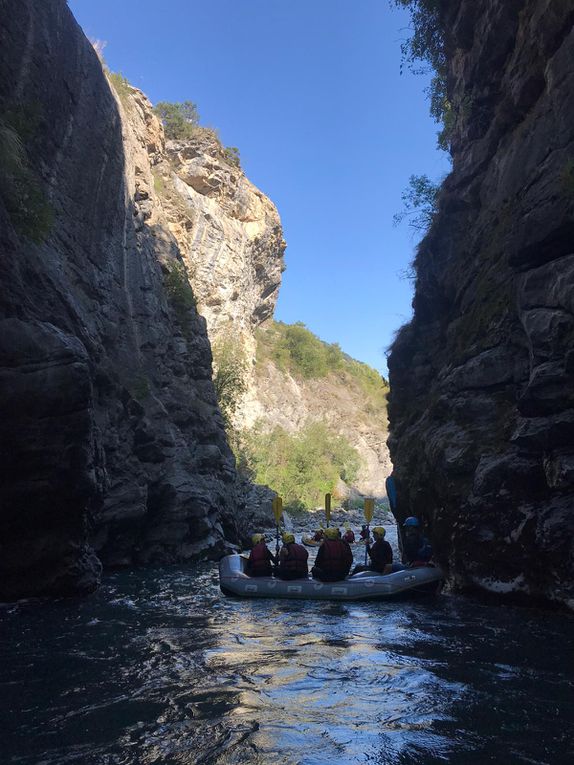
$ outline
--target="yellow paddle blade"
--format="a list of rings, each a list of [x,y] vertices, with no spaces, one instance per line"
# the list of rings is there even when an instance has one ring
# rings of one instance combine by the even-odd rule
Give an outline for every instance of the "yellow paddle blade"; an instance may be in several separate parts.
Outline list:
[[[282,499],[278,496],[273,497],[272,506],[273,512],[277,526],[280,524],[281,517],[283,509],[282,506]]]
[[[364,503],[364,513],[367,524],[370,524],[374,514],[374,498],[365,498]]]
[[[325,511],[327,522],[327,524],[329,524],[331,515],[331,495],[332,494],[329,493],[325,494]]]

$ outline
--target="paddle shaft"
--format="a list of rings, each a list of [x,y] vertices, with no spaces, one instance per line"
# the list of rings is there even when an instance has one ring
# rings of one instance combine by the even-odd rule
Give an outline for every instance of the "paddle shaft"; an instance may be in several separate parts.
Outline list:
[[[368,523],[367,525],[367,534],[365,542],[365,566],[367,566],[368,562],[368,552],[370,537],[370,527]]]

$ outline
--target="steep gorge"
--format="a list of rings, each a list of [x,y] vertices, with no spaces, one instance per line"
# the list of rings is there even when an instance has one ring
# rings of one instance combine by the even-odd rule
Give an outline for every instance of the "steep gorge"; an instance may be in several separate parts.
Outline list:
[[[455,117],[452,139],[453,170],[441,188],[438,212],[414,262],[417,270],[413,320],[401,329],[390,355],[390,449],[398,485],[399,515],[419,513],[432,536],[439,561],[447,568],[452,582],[460,588],[527,596],[574,605],[574,167],[574,6],[570,0],[443,0],[439,5],[448,63],[448,95]]]
[[[63,0],[38,3],[2,0],[0,39],[0,153],[8,181],[0,184],[0,598],[85,592],[97,586],[102,568],[180,561],[221,554],[229,542],[242,538],[271,494],[237,476],[214,386],[211,347],[231,338],[246,364],[246,391],[238,407],[236,426],[248,428],[261,418],[270,427],[286,416],[278,401],[291,402],[290,428],[297,430],[311,415],[354,437],[365,461],[359,489],[379,494],[386,470],[385,421],[379,423],[358,412],[366,402],[338,380],[302,383],[272,365],[257,365],[256,329],[272,317],[281,280],[285,243],[276,206],[250,182],[213,130],[199,127],[185,140],[166,140],[162,125],[145,95],[119,75],[108,74]]]

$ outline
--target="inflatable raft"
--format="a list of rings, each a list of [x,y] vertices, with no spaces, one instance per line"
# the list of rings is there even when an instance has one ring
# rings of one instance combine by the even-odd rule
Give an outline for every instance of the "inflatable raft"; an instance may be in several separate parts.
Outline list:
[[[431,565],[421,567],[397,570],[390,574],[384,575],[371,572],[361,572],[336,582],[322,582],[310,577],[303,579],[285,581],[271,577],[249,577],[245,572],[247,561],[242,555],[230,555],[222,558],[219,564],[220,589],[225,595],[252,598],[275,598],[349,601],[364,600],[384,600],[399,597],[423,594],[437,594],[442,587],[443,575],[440,569]]]

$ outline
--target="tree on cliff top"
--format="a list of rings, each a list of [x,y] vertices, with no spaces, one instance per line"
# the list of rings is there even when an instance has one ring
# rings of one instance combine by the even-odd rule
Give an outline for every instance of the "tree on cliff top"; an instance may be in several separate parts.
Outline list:
[[[438,134],[438,144],[441,149],[449,151],[451,133],[454,119],[452,108],[447,96],[447,60],[440,14],[441,0],[394,0],[395,4],[410,11],[413,28],[412,35],[400,45],[403,60],[414,73],[422,73],[430,69],[435,73],[427,92],[430,100],[430,111],[435,121],[442,124],[442,129]]]
[[[170,139],[182,139],[192,138],[199,122],[199,115],[197,107],[192,101],[186,101],[181,103],[160,102],[155,106],[154,111],[163,123],[166,137]]]

